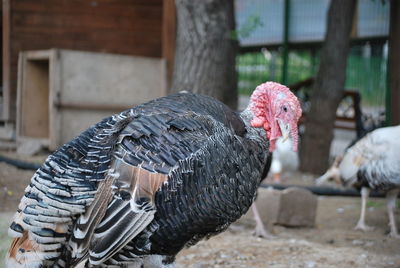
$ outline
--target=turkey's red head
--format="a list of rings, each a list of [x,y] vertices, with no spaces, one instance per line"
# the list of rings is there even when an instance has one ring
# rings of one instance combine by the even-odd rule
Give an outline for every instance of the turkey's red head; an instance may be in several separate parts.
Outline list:
[[[254,117],[251,122],[251,127],[264,128],[264,129],[270,142],[270,150],[271,152],[275,150],[276,142],[279,137],[283,136],[285,141],[289,135],[292,137],[293,143],[293,151],[297,151],[298,143],[298,132],[297,123],[301,116],[302,112],[298,99],[287,87],[275,82],[267,82],[258,86],[253,93],[250,100],[250,107],[253,113]]]

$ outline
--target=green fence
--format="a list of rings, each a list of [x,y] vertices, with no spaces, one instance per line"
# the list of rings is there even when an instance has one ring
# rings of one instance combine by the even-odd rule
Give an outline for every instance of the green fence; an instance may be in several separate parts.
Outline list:
[[[385,57],[385,45],[374,46],[366,45],[352,47],[348,60],[347,69],[346,88],[356,90],[360,92],[363,106],[384,108],[387,83],[387,57]],[[258,84],[267,81],[282,81],[282,53],[278,51],[254,52],[242,54],[237,57],[238,85],[240,94],[249,95]],[[319,56],[319,51],[301,50],[292,50],[289,54],[288,77],[287,84],[289,85],[314,76],[318,70]]]

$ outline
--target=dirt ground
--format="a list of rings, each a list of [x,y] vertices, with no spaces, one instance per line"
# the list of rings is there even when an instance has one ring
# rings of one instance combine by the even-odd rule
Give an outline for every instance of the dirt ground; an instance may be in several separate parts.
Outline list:
[[[368,203],[367,223],[376,228],[370,232],[363,232],[352,230],[359,217],[360,207],[360,199],[345,197],[319,197],[316,224],[316,228],[287,228],[279,226],[274,226],[275,239],[263,239],[252,236],[252,230],[255,224],[251,218],[245,217],[234,224],[225,232],[206,241],[202,241],[193,247],[184,250],[177,256],[177,268],[190,267],[194,268],[213,267],[302,267],[306,268],[321,267],[400,267],[400,241],[387,237],[388,230],[385,199],[371,199]],[[6,233],[8,225],[26,186],[34,171],[19,170],[7,164],[0,163],[0,267],[3,267],[2,260],[9,244],[9,239]],[[282,180],[289,184],[311,184],[313,180],[312,176],[296,173],[285,173]],[[44,155],[28,159],[29,161],[41,162],[47,157]],[[395,214],[400,227],[399,214]],[[10,152],[8,156],[19,157]]]

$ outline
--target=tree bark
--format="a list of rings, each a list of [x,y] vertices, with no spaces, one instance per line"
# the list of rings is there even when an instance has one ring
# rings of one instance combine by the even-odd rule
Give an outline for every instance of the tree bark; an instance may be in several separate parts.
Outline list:
[[[315,81],[313,87],[310,110],[307,116],[305,127],[305,133],[301,143],[300,154],[300,170],[317,174],[325,171],[328,167],[330,148],[331,142],[333,138],[333,131],[337,108],[342,97],[345,83],[347,59],[349,48],[350,34],[356,6],[356,0],[332,0],[329,8],[327,22],[327,28],[324,45],[322,49],[319,70]]]
[[[204,0],[200,1],[184,0],[176,0],[177,16],[177,34],[175,59],[173,81],[169,93],[175,93],[183,90],[212,96],[222,101],[232,108],[236,108],[238,99],[237,86],[237,78],[235,66],[235,60],[237,49],[237,41],[231,38],[233,30],[235,29],[233,1],[219,0]]]

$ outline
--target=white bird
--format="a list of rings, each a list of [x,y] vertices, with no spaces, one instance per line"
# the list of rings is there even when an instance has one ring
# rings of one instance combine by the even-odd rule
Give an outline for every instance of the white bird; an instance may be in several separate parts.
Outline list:
[[[316,184],[321,184],[331,179],[346,186],[352,186],[357,188],[361,188],[362,204],[360,218],[355,228],[366,231],[373,228],[365,224],[365,216],[367,199],[371,190],[382,190],[386,192],[388,216],[389,216],[390,236],[396,238],[400,238],[395,222],[394,213],[396,206],[396,199],[400,191],[400,126],[395,126],[376,129],[365,136],[345,151],[344,155],[337,157],[333,165],[326,173],[316,180]]]
[[[291,148],[292,148],[292,141],[289,137],[286,141],[282,137],[277,140],[276,149],[273,153],[273,156],[270,170],[273,177],[273,181],[276,183],[281,183],[281,174],[283,169],[288,170],[297,170],[299,162],[298,156],[298,152],[294,152]]]

